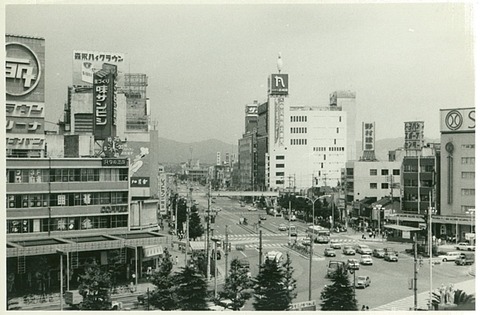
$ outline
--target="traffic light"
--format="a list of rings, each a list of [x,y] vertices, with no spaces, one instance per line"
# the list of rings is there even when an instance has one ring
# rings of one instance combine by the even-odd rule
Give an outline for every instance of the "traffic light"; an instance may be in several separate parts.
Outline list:
[[[228,252],[231,252],[231,242],[229,242],[228,245]]]

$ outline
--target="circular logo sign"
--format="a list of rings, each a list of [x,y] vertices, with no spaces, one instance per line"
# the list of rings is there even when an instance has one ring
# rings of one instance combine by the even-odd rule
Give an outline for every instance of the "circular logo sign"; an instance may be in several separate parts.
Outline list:
[[[452,110],[446,115],[445,119],[445,123],[448,129],[453,130],[457,130],[461,127],[463,122],[463,118],[460,112],[456,110]]]
[[[454,146],[452,142],[448,142],[445,146],[445,148],[448,153],[452,154],[454,150]]]
[[[23,96],[33,91],[39,83],[41,76],[41,64],[36,54],[27,46],[21,43],[12,42],[14,43],[6,43],[6,94],[13,96]]]

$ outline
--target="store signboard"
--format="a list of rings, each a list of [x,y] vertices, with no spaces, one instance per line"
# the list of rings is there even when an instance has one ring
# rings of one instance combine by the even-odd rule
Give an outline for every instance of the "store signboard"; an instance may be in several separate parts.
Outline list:
[[[374,151],[375,149],[375,124],[374,122],[370,123],[365,123],[364,121],[363,126],[363,142],[363,151]]]
[[[475,132],[475,108],[460,108],[456,109],[440,109],[440,131],[443,133],[448,133],[471,132]]]
[[[102,69],[105,62],[106,63],[117,66],[120,73],[125,73],[126,64],[125,59],[125,54],[121,53],[115,53],[92,51],[75,50],[73,53],[73,86],[93,86],[94,73]]]
[[[404,146],[406,150],[421,150],[423,146],[424,140],[424,121],[412,121],[410,122],[405,122],[405,144]]]

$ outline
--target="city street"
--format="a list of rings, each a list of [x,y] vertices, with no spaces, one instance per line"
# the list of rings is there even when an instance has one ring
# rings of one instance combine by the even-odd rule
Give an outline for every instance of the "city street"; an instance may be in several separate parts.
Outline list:
[[[409,290],[408,279],[413,279],[414,267],[413,256],[405,253],[405,249],[411,248],[411,244],[404,243],[386,242],[370,239],[360,242],[361,235],[350,232],[344,233],[332,233],[331,239],[342,244],[366,244],[372,249],[390,247],[399,252],[399,262],[388,262],[376,257],[372,266],[361,265],[360,269],[356,271],[356,276],[362,275],[371,277],[372,282],[371,286],[365,289],[356,289],[356,294],[359,305],[368,305],[371,309],[405,297],[413,295],[413,290]],[[265,214],[263,210],[247,211],[245,207],[241,207],[238,200],[225,197],[217,197],[212,205],[213,209],[221,209],[213,225],[215,235],[221,235],[224,240],[225,225],[228,225],[229,240],[232,244],[232,251],[229,255],[229,261],[234,258],[247,259],[250,263],[252,275],[255,276],[258,272],[259,250],[258,233],[252,225],[258,222],[258,214]],[[262,220],[262,240],[263,254],[271,250],[280,251],[285,255],[290,253],[295,270],[294,276],[297,281],[297,296],[294,302],[308,301],[308,283],[309,259],[288,248],[288,232],[277,231],[279,224],[289,224],[285,219],[268,215],[266,220]],[[320,294],[324,286],[331,282],[326,277],[326,268],[329,260],[340,260],[345,261],[349,258],[359,259],[361,255],[349,256],[343,255],[340,249],[336,250],[337,257],[325,258],[322,253],[329,244],[315,244],[312,281],[312,299],[319,301]],[[440,285],[461,282],[472,278],[468,274],[469,266],[457,266],[452,261],[433,266],[433,289],[436,290]],[[418,267],[418,278],[417,282],[418,292],[428,291],[430,287],[428,262],[424,259],[423,266]],[[306,223],[297,221],[290,224],[297,226],[299,232],[298,239],[305,237]],[[239,225],[238,221],[240,217],[247,217],[248,226]],[[206,196],[202,198],[196,197],[201,206],[206,205]],[[234,248],[236,244],[245,245],[245,250],[239,251]],[[253,309],[250,300],[245,309]],[[219,268],[224,268],[224,261],[219,262]]]

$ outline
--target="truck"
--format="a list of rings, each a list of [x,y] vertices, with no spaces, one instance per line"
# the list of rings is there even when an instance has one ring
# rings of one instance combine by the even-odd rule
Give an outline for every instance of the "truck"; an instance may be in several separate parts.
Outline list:
[[[473,253],[461,253],[459,257],[455,260],[455,264],[458,265],[470,265],[474,263],[475,259],[475,254]]]
[[[342,261],[336,261],[330,260],[327,266],[327,278],[329,278],[333,276],[337,269],[341,269],[344,273],[347,273],[347,269],[348,270],[346,262]]]

